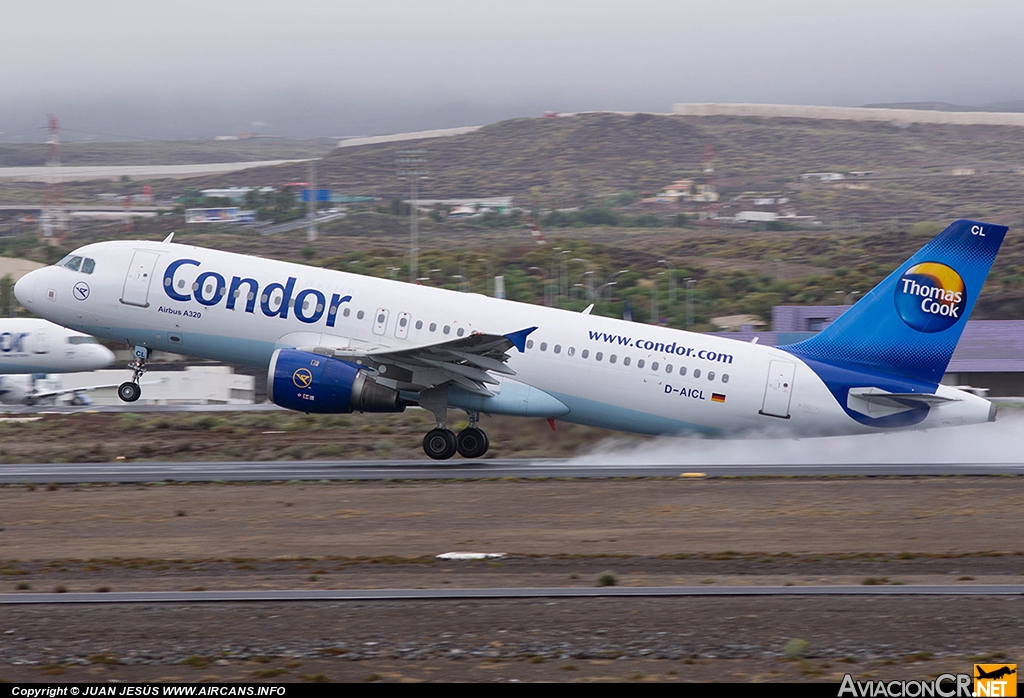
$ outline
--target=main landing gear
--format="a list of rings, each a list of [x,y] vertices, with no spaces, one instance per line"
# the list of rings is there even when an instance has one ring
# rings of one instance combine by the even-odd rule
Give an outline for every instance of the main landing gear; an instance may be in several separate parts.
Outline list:
[[[457,434],[446,428],[447,404],[447,384],[440,387],[421,392],[419,400],[420,406],[432,412],[437,420],[437,427],[426,434],[423,441],[423,449],[427,456],[435,460],[447,460],[457,452],[465,458],[477,458],[485,454],[489,447],[489,441],[485,432],[477,427],[479,412],[469,412],[470,425]]]
[[[144,346],[136,345],[134,348],[134,360],[127,366],[134,371],[132,380],[120,384],[117,391],[118,397],[125,402],[134,402],[138,400],[141,395],[141,389],[139,385],[139,380],[146,370],[146,363],[150,355],[150,349]]]
[[[470,426],[456,434],[442,425],[426,433],[423,442],[424,453],[431,458],[437,460],[446,460],[450,458],[457,452],[465,458],[477,458],[485,454],[489,447],[489,441],[485,432],[477,427]]]

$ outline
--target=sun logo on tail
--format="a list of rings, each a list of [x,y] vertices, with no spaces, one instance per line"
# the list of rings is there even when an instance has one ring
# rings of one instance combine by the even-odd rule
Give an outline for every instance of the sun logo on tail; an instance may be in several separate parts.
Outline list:
[[[968,301],[962,277],[949,266],[936,262],[923,262],[909,268],[901,277],[896,286],[894,299],[897,312],[903,321],[913,329],[927,333],[939,332],[949,328],[962,318]]]

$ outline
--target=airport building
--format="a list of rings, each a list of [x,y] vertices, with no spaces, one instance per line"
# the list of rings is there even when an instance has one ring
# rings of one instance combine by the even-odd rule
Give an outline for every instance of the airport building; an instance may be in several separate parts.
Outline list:
[[[968,386],[987,389],[989,397],[1024,397],[1024,320],[968,320],[942,382],[947,385]],[[757,331],[748,325],[738,331],[710,333],[715,335],[748,342],[757,337],[759,343],[776,346],[794,343],[809,338],[829,325],[851,306],[839,305],[835,306],[775,306],[772,310],[772,331]]]

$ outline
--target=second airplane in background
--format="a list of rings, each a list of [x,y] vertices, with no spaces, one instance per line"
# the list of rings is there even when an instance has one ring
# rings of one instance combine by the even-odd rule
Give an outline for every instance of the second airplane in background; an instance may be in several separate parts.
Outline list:
[[[0,404],[33,404],[38,401],[68,395],[79,396],[89,388],[64,389],[50,385],[40,385],[40,377],[47,374],[91,371],[108,367],[114,360],[114,354],[92,337],[37,318],[1,318],[0,324]]]

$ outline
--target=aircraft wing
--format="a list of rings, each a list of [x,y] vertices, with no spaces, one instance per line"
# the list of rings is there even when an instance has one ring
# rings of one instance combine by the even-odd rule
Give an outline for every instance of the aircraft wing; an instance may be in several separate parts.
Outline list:
[[[30,393],[26,397],[36,400],[77,393],[82,393],[107,388],[116,388],[119,384],[112,384],[94,385],[81,387],[44,390],[37,390]]]
[[[444,342],[403,349],[346,347],[342,348],[318,347],[312,350],[366,366],[377,371],[377,383],[390,384],[397,389],[417,392],[446,383],[452,383],[474,394],[489,397],[495,394],[487,386],[501,383],[494,374],[513,376],[516,372],[508,367],[509,351],[514,348],[524,352],[526,337],[537,328],[532,327],[504,335],[476,333]]]

